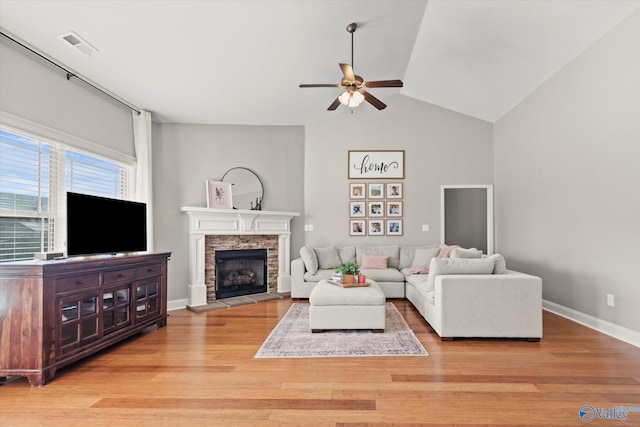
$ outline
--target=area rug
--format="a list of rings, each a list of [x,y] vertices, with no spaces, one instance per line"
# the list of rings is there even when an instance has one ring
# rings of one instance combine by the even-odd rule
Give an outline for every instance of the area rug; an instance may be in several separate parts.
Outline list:
[[[370,330],[331,330],[320,333],[312,333],[309,327],[309,304],[293,303],[289,310],[270,334],[256,354],[254,358],[302,358],[325,357],[356,357],[379,356],[428,356],[427,352],[407,324],[395,306],[391,303],[386,303],[386,327],[384,333],[375,333]]]

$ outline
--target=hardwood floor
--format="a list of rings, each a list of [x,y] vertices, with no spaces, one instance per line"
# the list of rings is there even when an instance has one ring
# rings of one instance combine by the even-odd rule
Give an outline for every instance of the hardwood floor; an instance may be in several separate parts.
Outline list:
[[[476,339],[442,342],[407,301],[393,301],[430,355],[425,357],[320,358],[312,359],[253,359],[259,347],[293,302],[286,299],[195,314],[186,310],[171,311],[167,328],[153,329],[59,371],[55,379],[42,388],[30,388],[26,379],[17,379],[0,386],[0,424],[4,426],[166,426],[312,426],[525,425],[584,425],[578,414],[583,404],[599,408],[640,407],[640,349],[549,313],[544,312],[544,338],[539,342]],[[630,412],[624,425],[640,425],[640,412]],[[594,424],[619,425],[620,420],[596,420]]]

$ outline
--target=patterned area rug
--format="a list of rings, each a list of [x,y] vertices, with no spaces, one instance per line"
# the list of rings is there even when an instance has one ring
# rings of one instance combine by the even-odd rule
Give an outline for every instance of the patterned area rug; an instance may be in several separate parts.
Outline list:
[[[407,324],[395,306],[391,303],[386,303],[386,328],[384,333],[375,333],[369,330],[332,330],[319,333],[312,333],[308,325],[309,309],[309,304],[294,303],[268,337],[256,354],[254,358],[291,358],[334,357],[399,356],[429,356],[426,351]]]

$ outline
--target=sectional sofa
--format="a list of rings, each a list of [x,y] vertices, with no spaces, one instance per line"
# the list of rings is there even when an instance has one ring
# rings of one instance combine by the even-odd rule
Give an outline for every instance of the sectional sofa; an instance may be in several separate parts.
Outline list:
[[[524,338],[535,340],[542,338],[542,282],[540,278],[528,274],[507,270],[505,258],[499,254],[487,256],[476,250],[444,245],[414,246],[359,246],[344,246],[302,247],[300,257],[293,260],[291,265],[292,281],[291,297],[299,299],[308,298],[315,284],[335,274],[334,267],[345,261],[355,261],[360,267],[362,273],[379,284],[387,298],[407,298],[443,340],[459,337]]]

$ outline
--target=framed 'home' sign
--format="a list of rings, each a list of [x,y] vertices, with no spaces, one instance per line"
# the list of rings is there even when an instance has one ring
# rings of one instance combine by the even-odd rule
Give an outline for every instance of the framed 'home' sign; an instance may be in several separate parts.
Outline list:
[[[348,179],[378,179],[382,178],[389,179],[404,179],[404,150],[388,151],[377,150],[369,151],[364,151],[350,150],[348,153]]]

